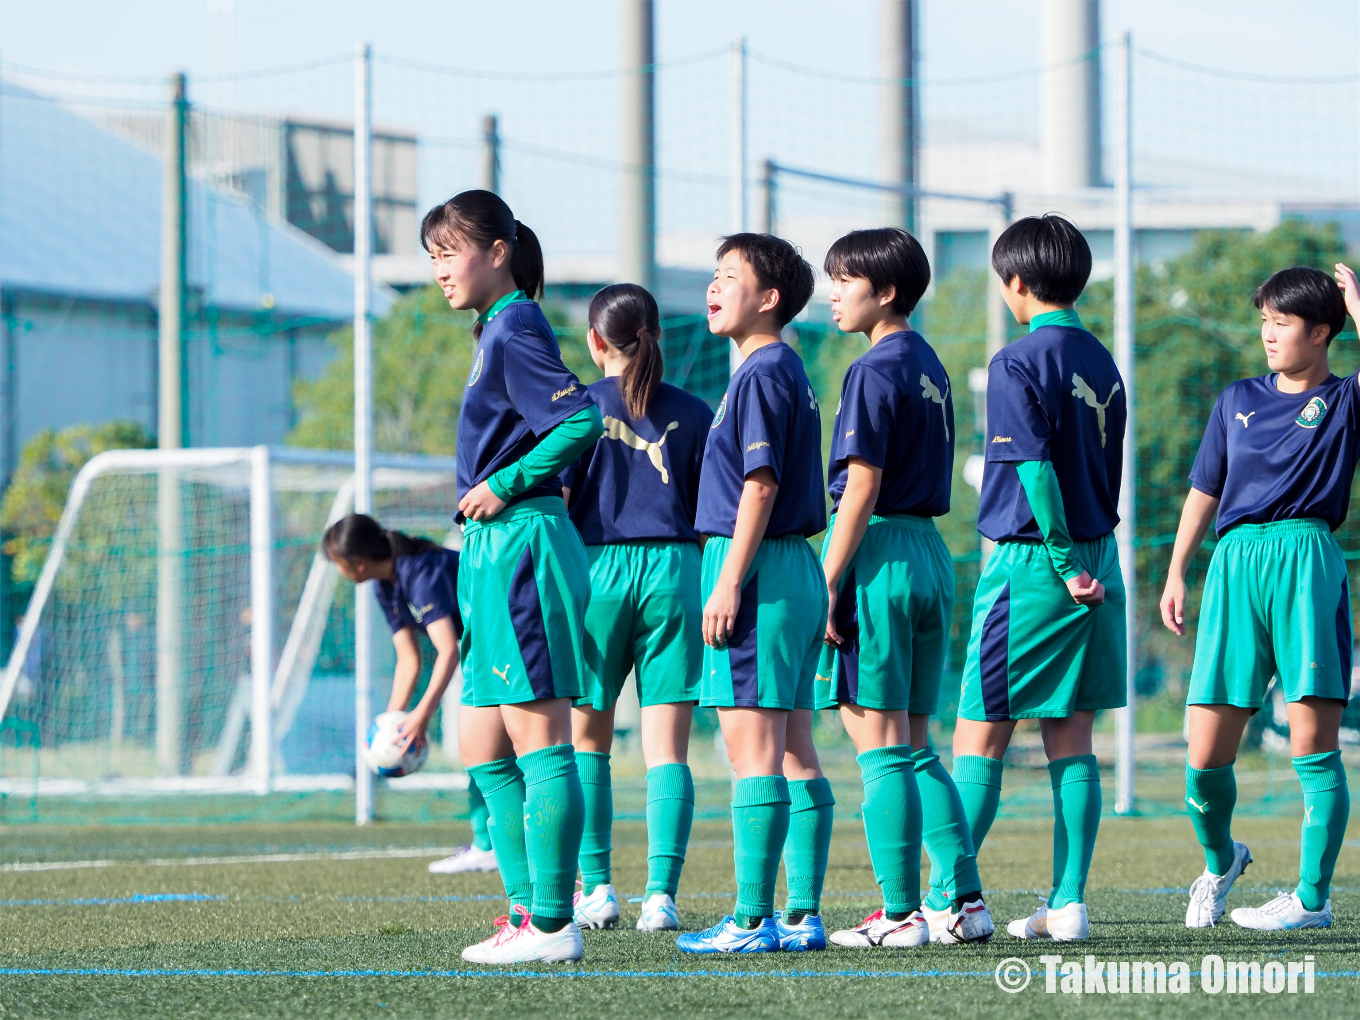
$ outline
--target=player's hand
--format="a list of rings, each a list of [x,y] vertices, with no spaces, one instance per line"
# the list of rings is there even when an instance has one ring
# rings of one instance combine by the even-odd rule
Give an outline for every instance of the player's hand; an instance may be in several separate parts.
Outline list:
[[[1347,311],[1353,319],[1360,325],[1360,283],[1354,270],[1342,263],[1336,263],[1334,275],[1343,293]]]
[[[398,726],[397,731],[401,739],[400,750],[404,754],[413,747],[417,747],[426,743],[430,715],[419,705],[408,714]]]
[[[826,629],[824,639],[824,644],[834,648],[839,648],[844,644],[844,640],[837,630],[834,623],[838,594],[836,585],[828,584],[829,603]]]
[[[1104,602],[1105,594],[1105,589],[1102,583],[1090,576],[1089,572],[1083,570],[1081,574],[1076,577],[1066,581],[1066,586],[1074,600],[1079,604],[1087,606],[1098,606]]]
[[[1187,596],[1187,590],[1183,577],[1169,575],[1160,602],[1162,620],[1165,626],[1178,636],[1185,636],[1184,618],[1184,608]]]
[[[495,517],[506,505],[494,492],[485,481],[473,487],[459,502],[459,509],[469,520],[482,521]]]
[[[704,643],[716,649],[725,647],[734,629],[736,616],[741,600],[740,586],[735,583],[726,582],[720,577],[704,608],[702,626]]]

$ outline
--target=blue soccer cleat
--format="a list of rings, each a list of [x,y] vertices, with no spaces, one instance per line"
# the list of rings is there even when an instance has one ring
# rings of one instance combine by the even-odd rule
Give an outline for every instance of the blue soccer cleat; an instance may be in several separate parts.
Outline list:
[[[772,918],[764,918],[756,929],[742,928],[736,924],[733,916],[729,915],[717,924],[701,932],[681,934],[677,939],[677,948],[684,952],[697,954],[778,952],[781,947],[777,922]]]
[[[786,925],[782,919],[782,912],[776,912],[775,921],[781,950],[795,952],[824,950],[827,946],[827,939],[823,923],[820,915],[814,914],[805,915],[801,922],[795,925]]]

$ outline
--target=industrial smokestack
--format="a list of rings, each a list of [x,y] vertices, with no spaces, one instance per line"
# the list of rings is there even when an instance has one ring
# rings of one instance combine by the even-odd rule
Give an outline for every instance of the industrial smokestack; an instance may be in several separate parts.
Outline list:
[[[1044,0],[1043,33],[1042,140],[1045,190],[1059,193],[1101,184],[1099,17],[1099,0]]]

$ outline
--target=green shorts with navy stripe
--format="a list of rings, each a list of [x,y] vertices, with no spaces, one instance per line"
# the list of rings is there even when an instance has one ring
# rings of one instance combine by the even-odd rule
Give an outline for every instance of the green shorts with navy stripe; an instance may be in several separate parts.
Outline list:
[[[959,717],[979,721],[1001,721],[1028,718],[1065,718],[1077,711],[1109,709],[1126,705],[1126,600],[1115,539],[1112,533],[1092,541],[1073,541],[1075,560],[1105,586],[1105,602],[1094,607],[1077,604],[1053,567],[1047,548],[1041,542],[999,542],[984,565],[975,599],[971,633],[960,693]]]
[[[576,704],[606,711],[616,702],[630,672],[635,672],[641,706],[698,701],[703,658],[702,607],[700,596],[700,553],[696,542],[638,541],[585,547],[590,566],[591,595],[585,618],[585,692]]]
[[[819,709],[851,704],[884,711],[905,710],[913,714],[930,715],[936,712],[954,602],[955,582],[952,558],[932,519],[907,515],[871,516],[861,544],[845,569],[834,613],[836,629],[846,643],[838,650],[823,645],[816,680],[816,704]],[[833,514],[821,555],[825,558],[837,520]]]
[[[700,699],[703,706],[726,707],[756,707],[787,710],[814,708],[814,678],[825,629],[828,605],[824,575],[809,543],[800,535],[764,539],[758,548],[743,586],[733,633],[725,648],[705,647]],[[706,602],[721,572],[732,542],[728,537],[710,536],[703,550],[702,595]]]
[[[489,521],[466,521],[458,575],[458,598],[464,626],[460,652],[464,677],[462,703],[474,708],[582,695],[584,616],[590,593],[588,565],[584,546],[559,497],[539,497],[509,506]]]
[[[1261,706],[1272,675],[1278,674],[1288,703],[1310,696],[1344,701],[1348,699],[1352,666],[1353,628],[1347,569],[1342,552],[1324,520],[1303,519],[1235,526],[1218,542],[1210,563],[1200,609],[1194,664],[1186,703],[1231,705],[1256,710]]]

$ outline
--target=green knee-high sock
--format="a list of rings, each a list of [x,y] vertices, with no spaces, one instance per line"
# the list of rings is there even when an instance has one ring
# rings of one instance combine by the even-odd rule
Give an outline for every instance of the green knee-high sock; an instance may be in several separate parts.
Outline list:
[[[1229,872],[1234,860],[1234,850],[1231,832],[1231,822],[1237,794],[1233,763],[1213,769],[1195,769],[1186,764],[1186,804],[1199,842],[1203,848],[1208,869],[1211,873],[1221,876]]]
[[[964,755],[955,757],[953,761],[952,778],[961,800],[969,825],[974,852],[978,854],[998,811],[1004,764],[1002,760],[981,756]]]
[[[920,860],[922,825],[921,800],[911,758],[913,749],[908,745],[896,745],[867,751],[857,756],[864,787],[862,810],[867,842],[876,880],[881,887],[885,912],[895,919],[901,920],[920,907]]]
[[[833,826],[835,801],[829,781],[825,777],[788,782],[790,801],[788,834],[782,851],[788,889],[785,912],[787,923],[798,924],[804,915],[819,913],[821,896],[828,860]]]
[[[573,748],[569,743],[541,749],[519,757],[525,785],[525,840],[533,881],[533,922],[541,931],[557,931],[571,919],[573,894],[584,821],[584,801]]]
[[[1055,810],[1053,876],[1053,890],[1048,903],[1051,908],[1060,908],[1070,904],[1084,902],[1084,890],[1098,830],[1102,802],[1097,762],[1094,755],[1078,755],[1055,760],[1049,763]]]
[[[927,905],[937,910],[951,906],[954,901],[980,894],[982,887],[976,864],[976,853],[973,846],[971,830],[958,789],[932,747],[928,745],[912,754],[912,762],[920,795],[922,822],[922,841],[931,863]]]
[[[487,822],[491,842],[506,892],[512,904],[531,907],[533,890],[525,842],[525,781],[517,760],[510,757],[467,768],[470,778],[481,792],[488,813]]]
[[[738,779],[734,786],[733,797],[734,859],[737,883],[736,922],[752,928],[760,918],[773,916],[775,887],[782,848],[788,835],[790,797],[788,784],[784,776],[771,775]]]
[[[1306,910],[1319,911],[1326,902],[1335,865],[1346,831],[1350,804],[1346,774],[1339,750],[1293,758],[1293,764],[1301,783],[1304,795],[1304,818],[1301,835],[1300,880],[1295,892]]]
[[[488,823],[489,812],[486,802],[475,779],[469,774],[468,798],[469,804],[469,820],[472,831],[472,844],[477,850],[490,851],[492,846]]]
[[[610,762],[610,754],[576,751],[576,762],[584,799],[584,824],[580,854],[580,867],[584,895],[589,895],[598,885],[611,883],[611,836],[613,809]]]
[[[690,768],[685,764],[666,764],[649,769],[646,774],[647,786],[648,875],[646,895],[665,894],[673,898],[676,894],[692,825],[694,809],[694,786]]]

